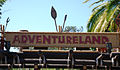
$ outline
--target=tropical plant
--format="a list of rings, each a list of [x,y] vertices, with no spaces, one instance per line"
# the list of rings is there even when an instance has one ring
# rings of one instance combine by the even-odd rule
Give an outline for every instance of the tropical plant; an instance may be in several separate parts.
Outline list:
[[[98,1],[94,1],[94,3],[90,5],[90,7],[96,4],[97,4],[97,6],[93,8],[91,16],[89,18],[87,26],[87,31],[90,32],[116,32],[117,30],[117,25],[115,24],[115,20],[118,15],[120,11],[120,0],[96,0]],[[86,0],[84,3],[88,2],[89,1],[91,0]]]
[[[3,15],[2,14],[1,9],[3,5],[7,0],[0,0],[0,15]],[[1,16],[0,17],[1,19]]]
[[[82,26],[79,28],[78,28],[75,26],[66,26],[64,30],[62,31],[65,32],[83,32],[83,26]]]

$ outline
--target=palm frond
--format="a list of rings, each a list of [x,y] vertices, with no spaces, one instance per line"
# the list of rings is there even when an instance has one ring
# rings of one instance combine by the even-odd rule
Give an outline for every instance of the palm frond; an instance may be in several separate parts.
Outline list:
[[[0,4],[2,5],[8,0],[0,0]]]
[[[113,19],[110,24],[110,26],[108,30],[111,32],[116,32],[118,30],[115,29],[113,29],[117,27],[113,24],[115,24]],[[115,31],[113,30],[117,30]]]
[[[115,22],[115,20],[118,15],[120,11],[120,0],[100,0],[96,1],[90,5],[90,7],[96,4],[99,6],[94,7],[92,11],[93,12],[88,21],[87,27],[87,31],[89,32],[93,31],[91,32],[105,32],[106,30],[109,31],[116,31],[116,27],[117,29]],[[87,3],[89,0],[86,0]],[[102,2],[101,4],[99,3]],[[101,5],[98,5],[99,4]]]
[[[91,0],[87,0],[82,3],[86,3]]]
[[[94,31],[94,32],[98,32],[102,29],[100,28],[104,26],[102,25],[107,22],[106,21],[105,16],[107,15],[102,15],[99,22]]]
[[[103,3],[93,8],[92,11],[93,13],[96,9],[100,9],[98,8],[100,7],[106,4],[107,3]]]
[[[99,32],[104,32],[106,28],[106,26],[108,22],[107,22],[105,18],[103,25],[102,23],[101,28]]]
[[[98,24],[95,22],[98,22],[98,20],[103,13],[105,9],[105,6],[101,6],[103,7],[99,7],[101,8],[97,10],[93,12],[93,13],[90,17],[88,21],[87,27],[88,29],[86,30],[91,31],[92,27],[93,29],[94,24]]]
[[[97,4],[104,1],[105,0],[99,0],[95,2],[90,5],[90,7],[94,5],[95,4]]]

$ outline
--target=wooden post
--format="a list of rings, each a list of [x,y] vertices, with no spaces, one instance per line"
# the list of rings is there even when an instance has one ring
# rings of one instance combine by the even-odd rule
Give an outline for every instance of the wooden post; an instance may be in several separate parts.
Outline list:
[[[2,50],[2,38],[3,40],[2,35],[3,37],[2,32],[2,23],[0,26],[1,30],[0,28],[1,34],[1,38],[0,42],[1,40],[1,45],[0,50]]]
[[[62,32],[62,26],[59,25],[59,32]],[[62,50],[61,46],[60,48],[59,46],[58,50]]]
[[[62,26],[59,25],[59,32],[62,32]]]
[[[34,65],[34,70],[38,70],[38,64],[36,62]]]
[[[74,60],[75,62],[73,54],[73,50],[70,50],[68,53],[68,57],[70,61],[69,64],[69,68],[73,68],[74,66]]]
[[[120,32],[120,14],[118,14],[118,15],[115,20],[115,21],[117,25],[117,32]],[[120,48],[115,49],[117,50],[118,53]],[[119,37],[120,37],[120,36],[119,35]]]
[[[1,45],[0,50],[4,50],[4,25],[2,26],[1,24],[1,32],[2,30],[1,37]]]
[[[120,48],[116,48],[116,52],[119,52],[120,50]],[[120,33],[120,28],[119,30],[120,23],[117,30],[117,32],[119,32]],[[120,44],[120,34],[119,35],[119,46]]]
[[[87,70],[87,66],[85,64],[83,67],[83,70]]]
[[[119,47],[120,45],[120,32],[119,34]],[[117,52],[119,52],[120,48],[117,48]]]
[[[47,68],[46,58],[43,54],[43,60],[44,68]]]

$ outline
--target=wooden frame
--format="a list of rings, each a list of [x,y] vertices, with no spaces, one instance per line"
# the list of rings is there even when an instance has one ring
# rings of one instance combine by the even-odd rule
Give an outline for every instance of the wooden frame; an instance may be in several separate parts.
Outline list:
[[[10,41],[12,46],[17,47],[84,47],[82,48],[87,47],[91,47],[102,48],[106,47],[106,43],[105,45],[106,42],[110,42],[112,43],[112,47],[117,48],[119,48],[120,44],[119,46],[120,33],[116,32],[112,32],[94,33],[89,32],[87,33],[75,33],[59,32],[5,32],[5,37],[7,41]]]

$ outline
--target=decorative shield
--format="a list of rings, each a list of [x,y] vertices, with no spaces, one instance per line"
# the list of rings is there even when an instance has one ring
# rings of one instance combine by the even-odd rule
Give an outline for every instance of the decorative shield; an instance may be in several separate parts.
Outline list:
[[[56,19],[57,15],[56,11],[52,5],[51,11],[51,15],[53,19]]]

